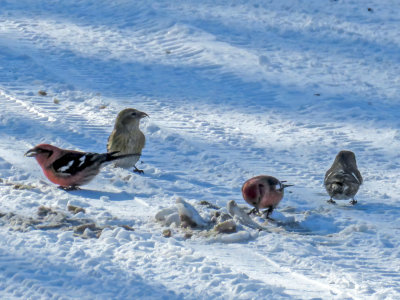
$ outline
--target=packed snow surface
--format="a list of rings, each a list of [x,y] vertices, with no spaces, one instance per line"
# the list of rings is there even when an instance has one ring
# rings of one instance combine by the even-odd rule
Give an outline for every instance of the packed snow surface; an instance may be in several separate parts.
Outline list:
[[[0,299],[400,299],[400,2],[396,0],[326,0],[212,1],[0,0]],[[50,143],[63,148],[103,153],[117,113],[128,106],[150,114],[140,124],[148,142],[137,165],[145,174],[108,166],[88,185],[77,191],[62,191],[47,180],[35,160],[24,156],[25,151],[40,143]],[[209,225],[216,211],[226,216],[228,203],[237,203],[237,210],[247,206],[241,196],[241,186],[247,179],[260,174],[271,175],[292,184],[269,222],[253,216],[250,221],[236,216],[237,232],[216,234]],[[330,206],[323,184],[324,176],[339,151],[344,149],[354,151],[364,182],[356,197],[359,203],[352,207],[346,199]],[[180,228],[179,214],[182,210],[202,224],[197,228]],[[168,224],[155,219],[156,214],[162,219],[172,218]]]

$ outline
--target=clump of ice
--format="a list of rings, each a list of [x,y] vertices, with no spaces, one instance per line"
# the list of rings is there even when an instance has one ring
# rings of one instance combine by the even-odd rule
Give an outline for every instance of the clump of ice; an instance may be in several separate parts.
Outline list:
[[[179,197],[179,198],[176,199],[176,204],[181,222],[181,226],[188,227],[203,227],[207,226],[208,223],[203,219],[195,208],[190,204]]]
[[[233,216],[234,220],[243,225],[250,228],[262,230],[267,230],[266,228],[257,223],[241,208],[237,205],[235,201],[232,200],[228,202],[227,207],[228,211],[231,216]]]
[[[246,209],[238,206],[233,200],[228,202],[227,209],[208,204],[200,203],[203,209],[201,216],[197,208],[180,197],[175,200],[175,206],[171,207],[165,208],[156,213],[155,219],[168,228],[172,226],[184,228],[184,237],[188,238],[195,234],[203,237],[208,238],[212,241],[226,243],[235,243],[245,241],[255,236],[259,230],[267,230],[267,228],[254,221],[247,213]],[[188,232],[187,229],[192,229],[194,232]],[[248,231],[253,229],[253,233]]]

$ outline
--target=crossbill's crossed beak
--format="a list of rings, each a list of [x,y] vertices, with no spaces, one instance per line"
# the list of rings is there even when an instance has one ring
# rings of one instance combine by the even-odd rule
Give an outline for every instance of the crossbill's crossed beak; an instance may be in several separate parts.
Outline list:
[[[281,181],[281,190],[283,190],[288,187],[295,186],[292,184],[287,184],[283,183],[287,181]]]
[[[37,155],[38,153],[37,149],[35,148],[33,148],[29,150],[24,154],[24,156],[29,157],[33,157]]]

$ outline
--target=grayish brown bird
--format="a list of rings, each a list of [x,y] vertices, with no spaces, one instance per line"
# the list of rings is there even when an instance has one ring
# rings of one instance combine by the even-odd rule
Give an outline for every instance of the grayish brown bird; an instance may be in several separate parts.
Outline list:
[[[246,202],[254,207],[250,212],[251,213],[257,212],[258,213],[260,209],[269,208],[265,211],[267,219],[282,199],[284,194],[284,189],[292,185],[285,184],[274,177],[266,175],[261,175],[252,178],[248,180],[243,184],[242,189],[242,193],[243,197]]]
[[[355,155],[352,151],[343,150],[338,153],[330,169],[326,172],[325,176],[324,183],[326,190],[331,198],[328,201],[328,203],[336,203],[333,199],[341,200],[352,199],[350,203],[354,205],[358,202],[354,198],[359,189],[360,185],[363,183],[363,179],[357,167]]]
[[[107,150],[109,152],[113,152],[118,151],[118,154],[124,154],[141,153],[145,145],[145,136],[139,127],[141,118],[148,117],[146,113],[132,108],[128,108],[121,111],[118,115],[115,122],[114,128],[108,139]],[[137,161],[139,160],[140,156],[131,156],[115,162],[114,164],[116,167],[127,168],[134,167],[133,172],[143,173],[143,170],[139,170],[136,166]]]

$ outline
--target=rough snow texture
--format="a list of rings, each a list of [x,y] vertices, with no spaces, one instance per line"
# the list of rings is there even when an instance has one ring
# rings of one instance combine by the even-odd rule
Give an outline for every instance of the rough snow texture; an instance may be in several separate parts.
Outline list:
[[[82,216],[105,228],[98,239],[85,239],[60,229],[13,231],[8,225],[0,226],[0,299],[298,299],[400,299],[400,176],[400,4],[398,0],[344,1],[319,0],[221,1],[202,1],[0,0],[0,212],[33,218],[41,205],[65,212],[68,205],[83,207]],[[194,205],[203,200],[224,208],[231,199],[242,205],[240,187],[245,180],[259,174],[268,174],[294,184],[271,217],[277,219],[275,232],[250,229],[226,241],[239,243],[211,243],[202,236],[185,237],[174,230],[168,239],[161,234],[165,228],[154,220],[157,212],[173,205],[177,196]],[[141,123],[148,142],[138,165],[146,174],[139,175],[120,169],[107,168],[82,190],[70,192],[60,190],[46,180],[34,159],[22,156],[32,146],[44,142],[71,149],[103,152],[117,112],[127,107],[134,107],[151,115]],[[326,204],[328,197],[323,187],[323,176],[339,150],[355,151],[359,168],[365,180],[357,196],[358,204],[353,207],[342,201],[335,206]],[[15,184],[32,185],[27,189],[17,189]],[[115,225],[130,225],[134,232]]]

